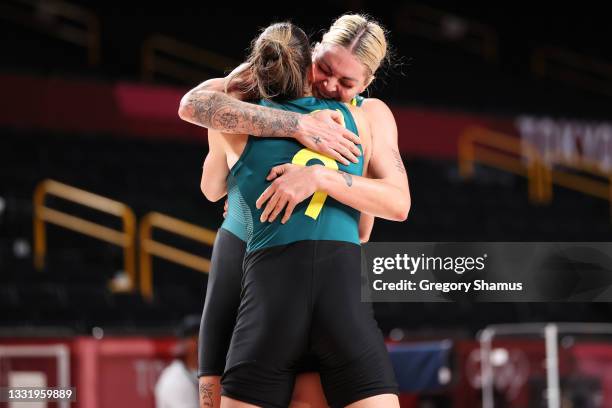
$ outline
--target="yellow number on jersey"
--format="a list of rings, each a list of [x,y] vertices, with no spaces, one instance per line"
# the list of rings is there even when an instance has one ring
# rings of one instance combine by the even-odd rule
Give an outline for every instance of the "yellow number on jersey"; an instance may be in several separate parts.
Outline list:
[[[299,151],[292,159],[293,164],[304,166],[312,159],[317,159],[323,162],[324,166],[338,171],[338,165],[335,160],[305,148]],[[328,194],[318,191],[314,193],[306,210],[305,215],[310,217],[316,220],[321,211]]]
[[[324,166],[338,171],[338,165],[336,161],[328,157],[305,148],[301,149],[293,158],[291,163],[304,166],[312,159],[317,159],[323,162]],[[305,215],[310,217],[316,220],[321,211],[327,197],[327,194],[322,192],[317,191],[314,194],[306,210]],[[343,114],[341,117],[342,122],[341,125],[346,127]],[[342,114],[341,109],[336,109],[336,110]],[[314,110],[311,114],[319,111],[321,110]]]

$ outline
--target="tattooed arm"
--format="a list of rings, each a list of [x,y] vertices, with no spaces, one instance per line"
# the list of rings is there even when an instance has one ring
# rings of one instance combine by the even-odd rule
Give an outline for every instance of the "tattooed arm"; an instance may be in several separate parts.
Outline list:
[[[204,82],[184,95],[181,101],[178,113],[181,119],[197,125],[227,133],[242,134],[250,134],[254,136],[273,137],[291,137],[295,139],[306,147],[346,164],[350,161],[357,162],[357,157],[360,153],[355,143],[359,144],[359,138],[339,124],[342,116],[339,112],[327,110],[320,111],[310,115],[304,115],[292,112],[269,108],[240,101],[225,93],[213,90],[217,89]]]
[[[179,116],[184,120],[197,125],[217,130],[225,133],[250,134],[256,136],[279,137],[296,137],[298,130],[298,124],[301,114],[277,110],[239,101],[232,97],[223,93],[209,90],[205,86],[191,91],[183,97],[179,110]]]
[[[238,71],[242,71],[244,63],[237,67],[227,77],[221,78],[214,78],[206,80],[190,91],[190,92],[207,90],[208,91],[213,91],[226,93],[234,98],[243,101],[256,99],[256,96],[240,92],[240,87],[243,80],[243,76],[239,75],[227,85],[227,93],[226,90],[226,83],[230,75]]]
[[[302,167],[289,164],[274,167],[267,179],[275,181],[265,190],[256,202],[258,208],[265,207],[260,217],[261,221],[273,221],[286,206],[286,210],[280,222],[286,222],[296,205],[309,197],[316,191],[324,192],[335,199],[366,214],[394,221],[404,221],[407,217],[411,203],[407,176],[398,150],[397,137],[397,128],[392,113],[384,103],[378,100],[373,100],[367,110],[363,107],[372,133],[372,152],[367,171],[370,178],[353,175],[327,168],[321,165]],[[363,135],[368,130],[359,128],[359,134]]]

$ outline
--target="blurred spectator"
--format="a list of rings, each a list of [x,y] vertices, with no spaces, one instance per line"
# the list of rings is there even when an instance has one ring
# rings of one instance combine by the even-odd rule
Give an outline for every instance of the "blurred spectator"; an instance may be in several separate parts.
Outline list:
[[[184,318],[180,327],[178,335],[179,339],[176,358],[162,372],[155,387],[156,408],[198,408],[198,404],[197,355],[198,351],[197,345],[200,321],[200,315],[191,315]]]

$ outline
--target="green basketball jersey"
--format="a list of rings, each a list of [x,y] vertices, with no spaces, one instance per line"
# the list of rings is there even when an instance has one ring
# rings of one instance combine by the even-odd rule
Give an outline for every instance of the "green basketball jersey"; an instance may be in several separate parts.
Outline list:
[[[227,214],[220,228],[226,229],[242,240],[246,242],[248,238],[252,233],[252,228],[249,230],[246,228],[252,225],[249,214],[248,206],[244,202],[238,190],[235,179],[230,173],[227,178]]]
[[[225,224],[236,226],[240,224],[247,243],[247,252],[263,248],[305,240],[335,240],[359,244],[358,225],[360,212],[337,201],[322,192],[317,192],[296,206],[289,221],[284,224],[279,223],[285,212],[281,212],[274,222],[260,222],[259,218],[265,206],[260,209],[255,208],[255,201],[271,183],[266,178],[272,167],[287,163],[302,165],[321,164],[328,168],[356,175],[363,175],[363,155],[359,157],[359,162],[346,166],[332,159],[307,149],[293,139],[285,138],[250,137],[238,161],[231,169],[228,179],[228,213]],[[262,100],[260,105],[306,114],[325,109],[337,110],[342,113],[346,128],[357,134],[357,128],[351,113],[346,105],[336,101],[319,99],[312,97],[306,97],[295,100],[279,103]]]

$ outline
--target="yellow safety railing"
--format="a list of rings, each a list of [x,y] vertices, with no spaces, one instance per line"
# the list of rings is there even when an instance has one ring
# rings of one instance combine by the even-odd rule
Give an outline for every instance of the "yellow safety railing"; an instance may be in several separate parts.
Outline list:
[[[612,172],[604,170],[594,163],[577,159],[568,161],[560,157],[560,156],[547,157],[547,165],[543,167],[543,197],[546,202],[551,202],[553,194],[553,183],[588,195],[610,201],[610,215],[612,223]],[[588,173],[590,177],[581,174],[573,173],[555,168],[555,165],[568,168],[583,173]],[[596,181],[595,177],[601,179]]]
[[[595,59],[566,50],[555,48],[540,48],[533,51],[532,56],[532,70],[535,75],[542,77],[547,77],[567,82],[587,90],[608,95],[612,95],[612,64],[602,62]]]
[[[535,147],[517,138],[479,127],[470,127],[460,136],[458,153],[460,174],[464,177],[472,177],[474,170],[474,162],[480,162],[504,170],[528,177],[530,200],[537,203],[550,203],[553,195],[553,183],[579,192],[609,201],[611,222],[612,222],[612,172],[603,169],[596,163],[578,158],[568,158],[560,154],[549,154],[544,158]],[[565,168],[575,171],[561,170]],[[587,176],[578,173],[587,173]]]
[[[90,66],[96,66],[100,60],[100,24],[97,15],[83,7],[57,0],[5,0],[0,5],[0,18],[14,22],[28,28],[85,48],[88,52],[88,62]]]
[[[448,42],[452,41],[460,47],[481,56],[487,61],[496,62],[498,58],[498,34],[492,27],[460,17],[452,15],[451,13],[422,4],[405,4],[398,15],[402,22],[398,26],[404,31],[431,40]]]
[[[238,62],[230,58],[194,46],[160,34],[155,34],[145,41],[142,47],[142,80],[152,80],[156,73],[161,74],[189,83],[199,82],[210,77],[210,73],[222,74],[227,70],[237,66]]]
[[[43,269],[46,252],[46,238],[45,223],[51,223],[122,247],[124,251],[124,268],[129,280],[129,289],[134,288],[135,278],[135,217],[133,212],[126,204],[101,196],[52,180],[44,180],[36,186],[33,199],[34,205],[34,262],[36,269]],[[122,230],[115,230],[45,206],[45,198],[51,195],[122,218],[123,226]]]
[[[153,228],[159,228],[206,244],[212,246],[216,236],[215,232],[163,214],[155,212],[151,212],[144,216],[141,221],[139,229],[140,247],[140,290],[143,297],[151,301],[153,297],[152,256],[154,255],[184,266],[206,273],[210,271],[210,260],[155,241],[152,236]]]
[[[459,160],[459,168],[461,176],[467,178],[472,176],[474,171],[474,163],[478,162],[523,176],[528,179],[528,190],[529,198],[532,202],[541,203],[545,201],[545,196],[542,171],[543,163],[542,159],[536,148],[518,138],[510,136],[479,127],[468,127],[459,138],[458,152]]]

